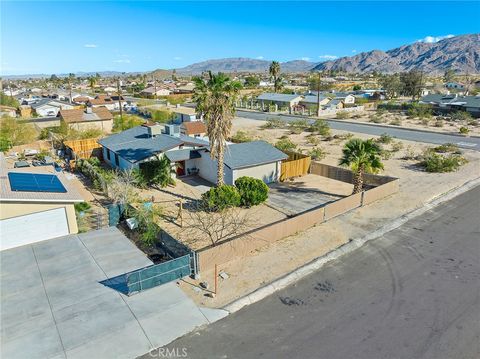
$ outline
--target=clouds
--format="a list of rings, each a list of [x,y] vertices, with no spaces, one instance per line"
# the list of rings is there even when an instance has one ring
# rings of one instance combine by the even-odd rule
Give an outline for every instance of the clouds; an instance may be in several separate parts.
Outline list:
[[[113,61],[115,63],[117,63],[127,64],[131,63],[130,59],[118,59]]]
[[[84,46],[82,47],[89,48],[95,48],[99,47],[98,45],[94,44],[84,44]]]
[[[302,57],[301,60],[306,61],[310,61],[310,57]]]
[[[338,58],[339,57],[335,55],[331,55],[325,54],[327,55],[323,55],[317,56],[322,60],[334,60]]]
[[[450,34],[449,35],[439,36],[426,36],[425,38],[417,40],[417,42],[430,43],[435,43],[441,41],[441,40],[454,37],[454,35]]]
[[[264,58],[263,56],[257,56],[256,59],[261,60],[265,59]]]
[[[355,49],[354,49],[350,52],[355,53],[358,51]]]
[[[177,61],[182,60],[182,57],[178,56],[175,56],[173,59]]]

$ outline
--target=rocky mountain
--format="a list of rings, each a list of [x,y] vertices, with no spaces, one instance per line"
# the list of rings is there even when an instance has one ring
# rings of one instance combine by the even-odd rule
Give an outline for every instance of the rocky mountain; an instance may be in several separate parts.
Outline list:
[[[268,71],[271,61],[247,58],[227,58],[223,59],[214,59],[192,64],[183,68],[177,69],[178,74],[199,74],[204,71],[221,72],[227,73],[236,72],[254,72],[259,73]],[[302,60],[294,60],[292,61],[284,62],[280,64],[281,66],[282,72],[304,72],[310,70],[318,64]]]
[[[469,34],[447,38],[435,43],[430,43],[418,42],[387,51],[374,50],[369,52],[365,52],[351,57],[343,57],[333,61],[329,61],[321,63],[314,68],[314,70],[343,70],[349,72],[371,72],[375,71],[385,73],[408,71],[413,69],[425,71],[426,73],[439,74],[448,69],[452,69],[458,72],[465,73],[480,73],[480,34]]]

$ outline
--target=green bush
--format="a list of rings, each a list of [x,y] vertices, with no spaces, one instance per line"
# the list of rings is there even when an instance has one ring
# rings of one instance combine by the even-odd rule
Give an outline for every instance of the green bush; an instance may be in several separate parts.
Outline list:
[[[227,208],[234,207],[238,207],[241,203],[241,197],[239,192],[235,186],[223,185],[218,187],[214,187],[209,190],[202,195],[201,206],[204,210],[209,211],[221,211]]]
[[[319,147],[315,147],[309,151],[308,154],[313,160],[321,160],[326,157],[326,152],[321,148]]]
[[[263,129],[278,129],[285,128],[287,124],[286,123],[284,120],[277,118],[273,118],[269,120],[263,125],[260,127]]]
[[[79,202],[74,204],[74,208],[77,213],[82,212],[84,212],[91,208],[91,205],[87,202]]]
[[[144,119],[138,116],[134,115],[125,115],[121,116],[115,116],[112,131],[114,132],[118,132],[126,130],[140,125],[144,123],[145,121]]]
[[[345,119],[349,118],[349,113],[346,111],[338,111],[336,114],[336,118],[339,119]]]
[[[408,106],[407,112],[406,112],[408,116],[412,117],[427,118],[431,118],[432,116],[432,110],[430,105],[415,103],[413,103]]]
[[[396,118],[392,120],[391,119],[390,125],[399,126],[403,125],[402,124],[402,122],[400,118]]]
[[[235,143],[240,143],[249,142],[253,141],[253,138],[247,134],[247,132],[239,130],[240,131],[237,131],[235,135],[230,138],[231,141]]]
[[[461,128],[460,126],[459,133],[465,135],[466,135],[471,131],[466,127],[462,126]]]
[[[384,133],[378,138],[377,138],[376,142],[384,144],[389,144],[393,142],[393,137],[390,135],[386,133]]]
[[[161,156],[163,157],[148,161],[144,162],[140,164],[140,172],[135,176],[139,176],[138,181],[140,184],[157,185],[162,188],[175,183],[171,175],[172,174],[171,161],[165,156]]]
[[[152,121],[162,123],[167,123],[171,121],[173,119],[174,115],[173,113],[168,110],[155,110],[151,112],[151,117]]]
[[[290,123],[290,128],[297,128],[302,130],[306,130],[309,126],[309,124],[307,120],[305,119],[298,119],[291,122]]]
[[[433,148],[433,151],[437,153],[460,153],[459,148],[456,144],[448,143],[446,143],[444,144]]]
[[[313,134],[311,134],[307,136],[307,142],[310,144],[315,146],[319,144],[320,142],[320,138],[317,136]]]
[[[370,115],[369,118],[369,122],[376,123],[381,123],[385,122],[382,118],[381,116],[374,114],[376,115]]]
[[[289,138],[284,138],[277,141],[277,143],[275,145],[276,148],[284,152],[292,151],[296,149],[297,145],[292,142]]]
[[[465,111],[457,111],[451,115],[451,119],[454,121],[467,121],[472,120],[472,118],[471,114]]]
[[[311,132],[315,132],[322,136],[328,136],[330,133],[330,127],[326,121],[322,119],[317,119],[309,128],[309,129]]]
[[[431,151],[427,151],[424,155],[421,164],[422,168],[423,166],[427,172],[443,173],[444,172],[452,172],[458,170],[460,167],[468,162],[465,158],[457,154],[450,154],[446,156],[442,155],[436,153]]]
[[[240,195],[240,201],[242,206],[249,207],[260,204],[266,201],[268,197],[269,188],[262,180],[251,177],[244,176],[239,178],[235,181],[235,185],[237,188]]]
[[[444,121],[440,119],[437,119],[434,124],[435,127],[443,127],[444,125]]]

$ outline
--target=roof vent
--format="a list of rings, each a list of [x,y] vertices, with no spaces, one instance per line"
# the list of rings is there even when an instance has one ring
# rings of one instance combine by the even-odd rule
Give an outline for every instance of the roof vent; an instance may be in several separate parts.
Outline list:
[[[94,113],[93,112],[93,110],[91,106],[87,106],[85,110],[85,113],[90,114]]]
[[[148,130],[149,137],[155,137],[161,134],[162,132],[162,126],[157,124],[149,126],[146,126]]]

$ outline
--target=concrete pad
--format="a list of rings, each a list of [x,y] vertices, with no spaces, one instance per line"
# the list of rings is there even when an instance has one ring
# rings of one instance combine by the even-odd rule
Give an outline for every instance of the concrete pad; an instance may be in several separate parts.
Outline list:
[[[224,318],[230,314],[227,310],[219,309],[204,307],[199,307],[199,309],[202,313],[207,319],[209,323],[212,323]]]

